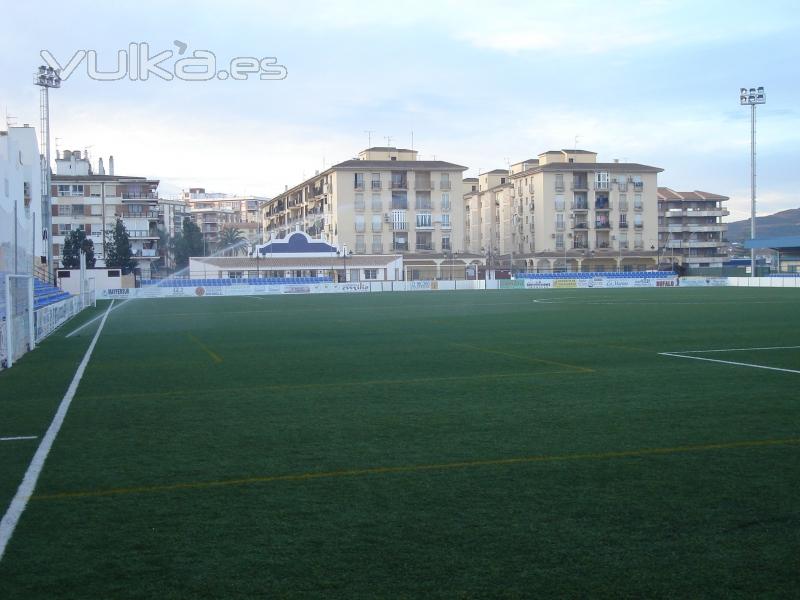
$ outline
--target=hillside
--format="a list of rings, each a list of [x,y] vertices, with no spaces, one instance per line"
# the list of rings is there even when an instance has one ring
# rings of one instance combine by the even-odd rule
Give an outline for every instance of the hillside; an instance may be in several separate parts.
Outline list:
[[[800,208],[782,211],[768,216],[756,217],[757,238],[800,235]],[[731,242],[742,242],[750,237],[750,219],[728,223],[727,239]]]

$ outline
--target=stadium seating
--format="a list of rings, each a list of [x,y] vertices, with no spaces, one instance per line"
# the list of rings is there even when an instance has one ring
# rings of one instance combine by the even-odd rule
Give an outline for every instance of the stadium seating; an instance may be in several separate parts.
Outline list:
[[[636,271],[626,272],[568,272],[546,273],[516,273],[515,277],[521,279],[589,279],[598,277],[609,278],[634,278],[638,279],[645,278],[661,278],[670,276],[674,274],[672,271]]]
[[[69,293],[65,292],[56,286],[45,282],[37,278],[34,278],[34,310],[36,310],[66,299],[71,296]],[[5,310],[5,296],[0,301],[0,315],[4,316]],[[0,272],[0,279],[4,279],[5,273]]]
[[[141,286],[182,287],[196,287],[201,286],[205,287],[243,285],[268,285],[291,284],[308,284],[327,283],[332,282],[332,278],[328,277],[289,277],[287,278],[246,278],[204,279],[184,279],[180,278],[166,279],[144,279],[140,281]]]

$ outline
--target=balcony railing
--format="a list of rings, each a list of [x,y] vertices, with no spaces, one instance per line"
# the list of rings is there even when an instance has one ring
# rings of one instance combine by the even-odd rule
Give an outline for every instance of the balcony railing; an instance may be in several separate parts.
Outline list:
[[[408,222],[392,222],[391,225],[391,229],[394,231],[401,231],[408,230]]]
[[[583,230],[588,229],[588,223],[584,222],[580,222],[575,224],[574,229],[576,229]]]
[[[416,250],[419,251],[431,251],[434,249],[433,244],[432,242],[417,242],[416,245]]]
[[[574,179],[572,183],[571,189],[574,191],[583,190],[588,190],[588,180],[580,179]]]
[[[371,180],[371,189],[374,190],[381,190],[382,186],[382,182],[373,180],[372,182]]]
[[[582,202],[573,202],[571,206],[572,210],[579,211],[584,211],[588,210],[588,202],[584,201]]]
[[[610,182],[606,181],[595,181],[594,185],[595,189],[595,190],[606,191],[610,189]]]
[[[362,191],[365,189],[365,185],[363,181],[359,182],[355,182],[354,185],[354,190],[358,191]]]
[[[407,189],[407,181],[405,180],[400,181],[394,180],[392,180],[390,186],[391,184],[391,189]]]
[[[595,229],[610,229],[611,227],[611,223],[607,221],[605,222],[601,221],[597,221],[595,224]]]
[[[633,187],[634,191],[643,191],[643,182],[633,182]]]
[[[429,190],[433,189],[432,184],[430,180],[415,180],[415,189],[420,190]]]
[[[561,182],[556,181],[554,187],[556,192],[563,192],[565,188],[563,181]]]
[[[450,180],[443,180],[441,181],[440,182],[440,189],[446,191],[451,189],[451,184]]]
[[[141,199],[150,200],[157,200],[158,198],[157,194],[147,193],[123,193],[122,196],[123,200],[128,199],[143,200]]]
[[[595,203],[595,209],[598,210],[611,210],[611,206],[609,201],[607,200],[597,200]]]
[[[628,223],[626,222],[620,222],[619,224],[619,228],[623,229],[627,229],[628,227]]]
[[[404,252],[408,251],[408,243],[401,243],[393,242],[392,246],[392,250],[395,251],[404,251]]]
[[[575,241],[573,244],[573,248],[576,249],[588,249],[588,242]]]

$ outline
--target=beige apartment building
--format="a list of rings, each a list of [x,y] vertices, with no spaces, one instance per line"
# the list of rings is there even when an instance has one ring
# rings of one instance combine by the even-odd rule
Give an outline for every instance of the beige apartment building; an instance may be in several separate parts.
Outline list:
[[[465,222],[465,245],[473,252],[480,252],[492,268],[509,268],[512,261],[515,270],[544,271],[565,271],[643,270],[656,267],[660,256],[658,221],[658,205],[657,176],[663,169],[636,163],[597,163],[597,153],[583,150],[555,150],[512,165],[509,171],[492,171],[481,176],[477,192],[467,192],[464,198],[466,212],[469,216]]]
[[[417,160],[417,151],[392,147],[373,147],[360,152],[357,158],[339,163],[292,187],[262,204],[262,220],[265,240],[282,238],[293,231],[303,231],[312,237],[321,239],[355,254],[402,254],[414,277],[427,278],[442,276],[442,266],[456,253],[463,252],[464,227],[462,174],[466,167],[443,161]]]
[[[192,218],[201,230],[208,250],[213,249],[218,242],[220,233],[224,227],[233,227],[238,228],[251,246],[262,242],[262,234],[260,205],[268,199],[261,197],[232,195],[221,193],[207,193],[204,188],[191,188],[182,194],[182,199],[187,205]]]
[[[157,192],[159,181],[145,178],[115,175],[113,157],[109,157],[109,169],[107,174],[101,157],[96,174],[89,160],[78,151],[65,150],[56,160],[56,171],[52,176],[52,222],[51,241],[55,267],[61,267],[61,252],[65,237],[72,230],[81,229],[93,242],[97,266],[104,266],[106,240],[110,240],[117,218],[121,218],[130,236],[131,246],[142,277],[149,277],[151,273],[151,264],[160,259],[159,230],[164,228],[164,216],[160,209]]]
[[[658,190],[659,218],[659,244],[662,249],[662,255],[672,263],[680,263],[692,268],[707,267],[720,267],[728,258],[725,248],[727,226],[721,219],[729,214],[722,204],[730,198],[702,191],[680,192],[661,186]]]

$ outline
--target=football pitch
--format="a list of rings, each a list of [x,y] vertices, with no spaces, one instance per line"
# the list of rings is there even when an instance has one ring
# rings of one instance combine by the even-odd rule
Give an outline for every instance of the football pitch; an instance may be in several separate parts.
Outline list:
[[[792,597],[800,585],[800,290],[731,288],[440,292],[135,300],[112,307],[35,488],[0,563],[1,598],[275,598]],[[29,438],[0,441],[0,513],[5,513],[101,322],[97,320],[70,337],[66,335],[109,309],[104,302],[73,320],[0,377],[0,438]]]

